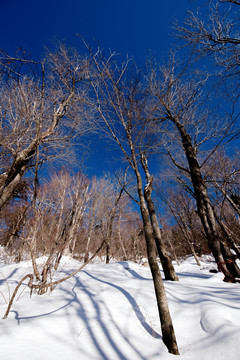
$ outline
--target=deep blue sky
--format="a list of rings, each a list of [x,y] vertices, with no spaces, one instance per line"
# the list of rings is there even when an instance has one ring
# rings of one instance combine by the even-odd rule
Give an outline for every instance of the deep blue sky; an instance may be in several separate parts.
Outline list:
[[[0,47],[12,54],[21,46],[30,52],[36,60],[40,58],[44,50],[44,45],[49,47],[56,36],[60,40],[65,40],[69,44],[77,45],[80,41],[80,37],[76,37],[76,33],[81,34],[92,47],[98,41],[101,48],[108,49],[132,56],[140,66],[144,63],[144,59],[150,50],[157,57],[167,52],[172,42],[174,42],[172,26],[175,17],[181,22],[186,14],[186,10],[196,5],[195,1],[183,0],[121,0],[117,1],[111,0],[37,0],[0,0]],[[97,160],[98,166],[92,162],[93,168],[90,173],[101,173],[100,161],[97,155],[93,159]]]
[[[143,61],[150,48],[156,55],[167,50],[172,39],[170,37],[172,23],[174,18],[182,19],[186,13],[186,9],[194,5],[188,0],[122,0],[118,1],[110,0],[41,0],[37,1],[31,0],[0,0],[0,47],[11,52],[15,50],[20,46],[29,50],[34,56],[39,57],[43,50],[43,45],[50,45],[50,40],[57,36],[60,40],[64,39],[69,43],[77,43],[76,33],[82,34],[88,43],[93,44],[94,40],[99,42],[102,47],[135,56],[136,61]]]

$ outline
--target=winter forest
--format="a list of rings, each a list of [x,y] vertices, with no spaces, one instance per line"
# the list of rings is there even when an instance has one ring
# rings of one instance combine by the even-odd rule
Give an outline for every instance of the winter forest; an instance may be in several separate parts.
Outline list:
[[[225,359],[229,353],[233,360],[238,358],[236,334],[240,335],[240,328],[233,320],[240,316],[236,311],[240,298],[240,155],[239,151],[240,81],[240,2],[236,0],[209,0],[196,12],[188,12],[184,21],[173,24],[176,40],[175,45],[164,58],[159,59],[150,54],[141,68],[133,58],[89,44],[79,35],[79,47],[74,47],[63,41],[56,41],[52,49],[46,49],[44,57],[37,61],[21,48],[15,55],[0,48],[0,300],[2,336],[0,343],[3,350],[4,360],[28,356],[38,359],[34,349],[18,337],[22,327],[22,337],[28,336],[41,316],[42,327],[57,331],[59,318],[49,321],[54,307],[61,309],[69,305],[68,316],[82,321],[85,335],[79,332],[77,341],[86,335],[85,344],[94,343],[94,351],[80,349],[71,343],[73,335],[67,333],[71,340],[66,351],[72,359],[117,359],[138,360],[171,359],[176,355],[183,359]],[[109,319],[99,311],[91,326],[87,313],[78,312],[71,305],[87,308],[101,309],[101,299],[93,304],[93,296],[100,296],[97,289],[109,305]],[[102,176],[87,174],[91,159],[96,151],[111,164]],[[65,350],[56,350],[55,357],[48,352],[49,347],[61,346],[45,334],[47,338],[45,359],[62,359]],[[123,294],[131,306],[133,319],[129,331],[125,327],[129,314],[119,299]],[[198,325],[207,334],[208,342],[199,349],[196,345],[204,335],[196,330]],[[10,353],[6,333],[16,341],[16,353]],[[93,329],[101,325],[105,338],[97,339]],[[186,315],[184,306],[188,295],[192,297]],[[181,331],[192,333],[185,343]],[[109,325],[111,321],[118,324],[113,331]],[[217,307],[211,311],[210,298]],[[220,327],[223,333],[214,337]],[[131,339],[131,332],[140,337]],[[129,353],[123,349],[130,344]],[[114,299],[114,291],[121,291]],[[143,312],[139,303],[145,303]],[[117,328],[120,334],[113,335]],[[98,283],[91,285],[98,277]],[[65,328],[64,322],[58,325]],[[38,308],[38,315],[33,315]]]

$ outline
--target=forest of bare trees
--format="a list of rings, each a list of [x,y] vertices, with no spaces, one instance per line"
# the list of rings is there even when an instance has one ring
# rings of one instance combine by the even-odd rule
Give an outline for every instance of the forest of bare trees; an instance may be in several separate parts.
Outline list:
[[[101,49],[92,50],[84,42],[85,54],[60,42],[38,62],[20,55],[11,55],[1,50],[0,61],[0,245],[5,248],[8,258],[18,262],[29,257],[32,261],[33,272],[29,278],[29,287],[42,294],[52,287],[51,273],[58,268],[62,256],[68,255],[86,264],[98,255],[104,262],[131,260],[142,264],[147,258],[152,273],[164,343],[172,354],[178,354],[178,349],[159,266],[161,261],[165,280],[179,281],[172,263],[192,254],[198,264],[200,255],[211,253],[226,282],[240,282],[240,270],[235,259],[240,259],[240,242],[239,117],[239,77],[240,73],[239,2],[231,0],[211,1],[196,13],[189,12],[184,23],[175,27],[180,45],[164,60],[149,58],[141,71],[132,59],[121,59],[114,53],[106,55]],[[112,161],[113,169],[101,177],[89,177],[84,166],[84,140],[86,136],[99,143],[108,142],[110,148],[108,158],[115,151]],[[45,255],[44,267],[39,270],[35,259]]]

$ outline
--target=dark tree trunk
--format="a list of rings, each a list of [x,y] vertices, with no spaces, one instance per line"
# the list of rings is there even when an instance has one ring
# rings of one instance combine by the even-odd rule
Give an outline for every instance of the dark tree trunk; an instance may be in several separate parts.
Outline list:
[[[239,269],[236,264],[229,266],[228,259],[224,258],[222,251],[222,242],[220,238],[216,227],[216,223],[213,210],[210,201],[205,183],[202,177],[201,171],[196,155],[195,151],[192,145],[191,137],[186,131],[184,126],[177,119],[169,117],[176,126],[181,136],[182,142],[183,147],[188,161],[190,174],[193,187],[198,210],[198,214],[204,229],[208,243],[217,264],[219,268],[225,276],[224,281],[231,282],[235,282],[236,273],[240,275],[239,273]],[[235,270],[232,272],[233,266]],[[226,243],[224,247],[227,247]],[[238,269],[236,272],[236,267]]]
[[[105,243],[106,241],[106,264],[109,264],[110,260],[110,243],[109,238],[106,238]]]
[[[31,160],[34,157],[38,144],[37,140],[34,139],[30,145],[19,153],[6,173],[0,176],[0,210],[7,204],[13,195],[16,188],[17,187],[26,171]]]

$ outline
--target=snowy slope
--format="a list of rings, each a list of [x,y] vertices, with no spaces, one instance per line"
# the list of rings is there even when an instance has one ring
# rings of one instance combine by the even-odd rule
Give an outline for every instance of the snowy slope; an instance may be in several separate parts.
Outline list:
[[[46,359],[57,360],[98,360],[102,359],[115,360],[122,359],[133,360],[178,359],[185,360],[239,360],[240,344],[240,284],[227,284],[222,281],[222,273],[213,274],[208,272],[213,265],[205,261],[199,269],[192,258],[175,267],[181,281],[175,282],[165,281],[165,285],[178,343],[181,355],[177,357],[168,353],[162,341],[152,281],[149,269],[130,262],[88,265],[74,277],[61,284],[51,293],[40,296],[35,294],[30,298],[28,289],[22,285],[7,319],[0,321],[0,360]],[[31,271],[30,263],[23,262],[19,264],[0,265],[0,317],[4,315],[9,297],[17,283],[22,277]],[[62,273],[56,275],[59,277],[77,268],[80,263],[65,257],[62,264]]]

